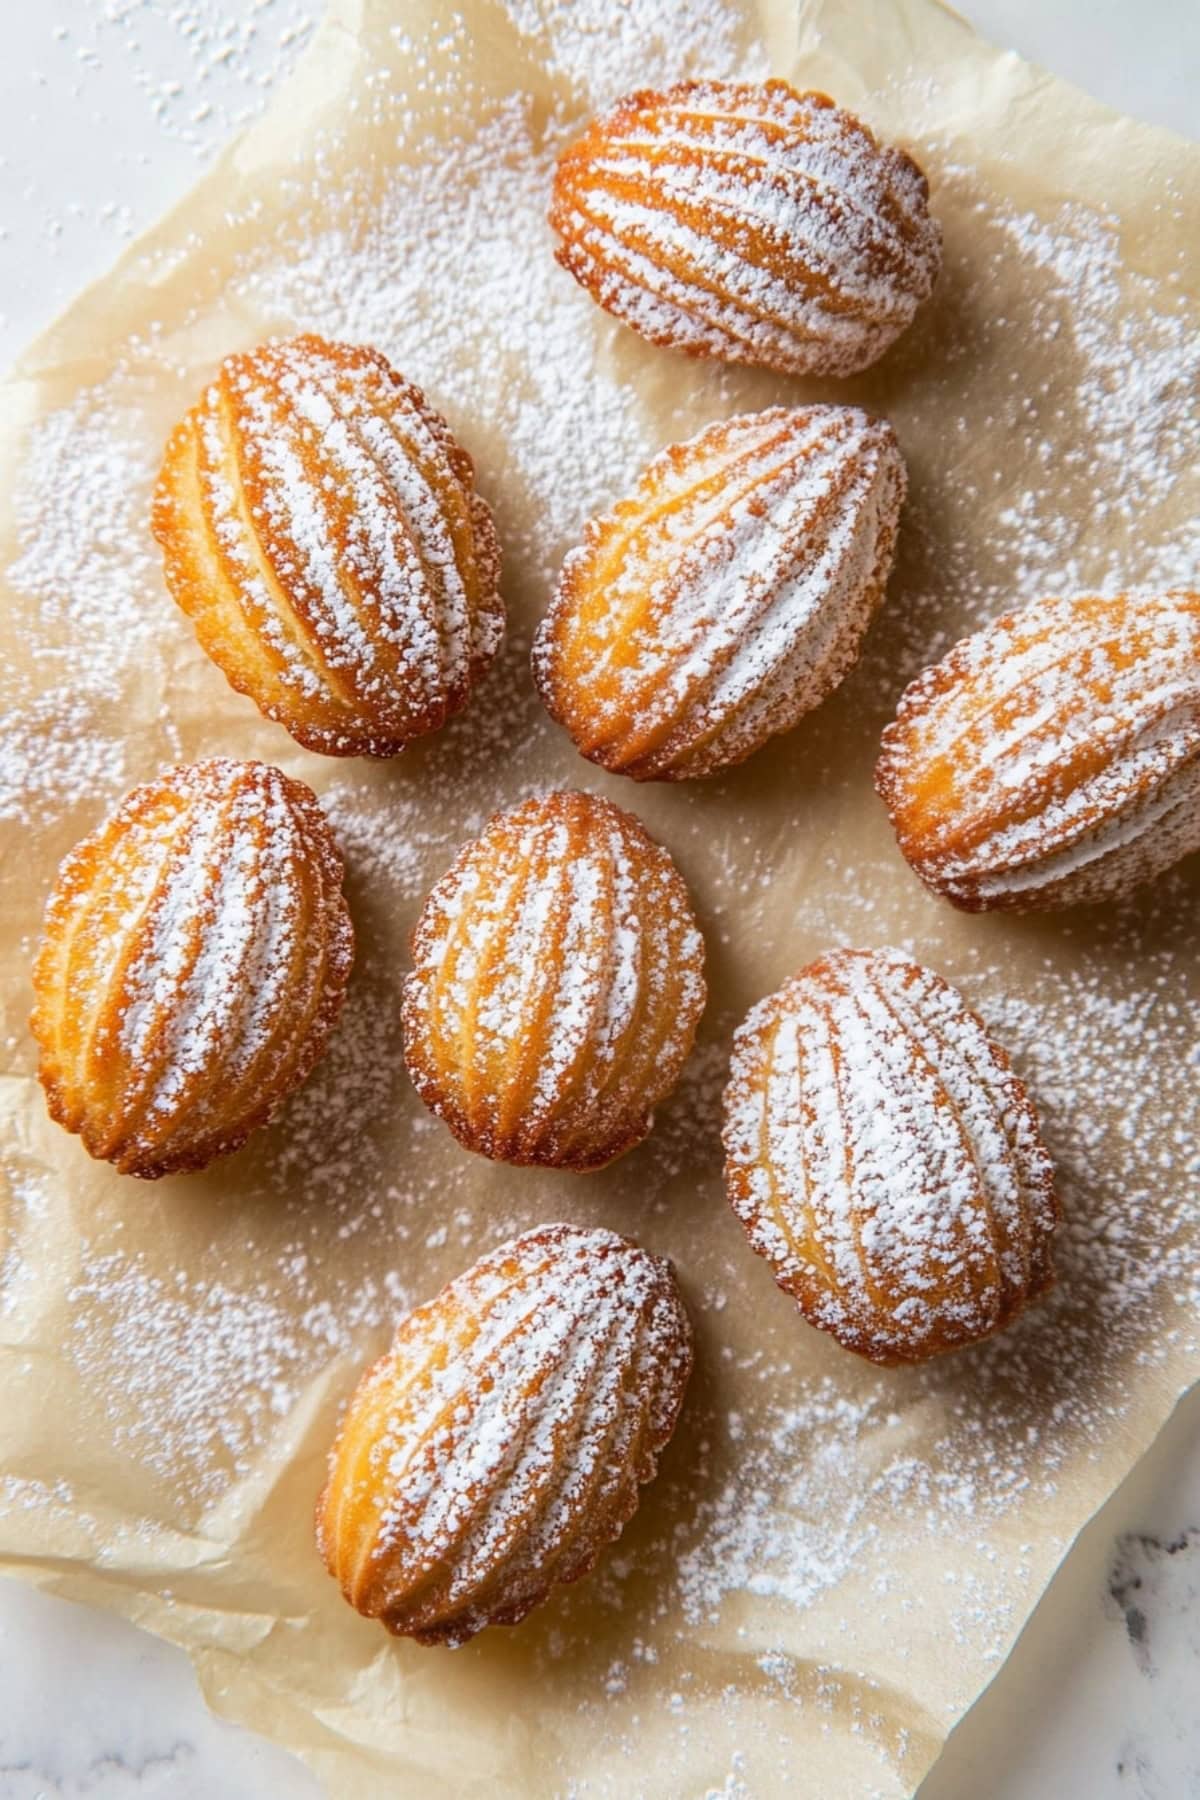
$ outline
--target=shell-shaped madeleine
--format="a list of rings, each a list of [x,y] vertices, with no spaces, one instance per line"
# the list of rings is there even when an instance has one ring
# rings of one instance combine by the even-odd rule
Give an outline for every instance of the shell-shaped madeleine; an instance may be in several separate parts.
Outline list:
[[[788,729],[829,694],[849,669],[887,581],[907,479],[903,459],[890,424],[854,408],[818,405],[799,409],[775,408],[718,422],[688,442],[669,446],[648,464],[631,496],[588,525],[583,543],[564,563],[554,601],[536,636],[532,665],[545,704],[589,759],[637,779],[685,779],[741,761],[773,734]]]
[[[335,755],[391,756],[458,713],[500,644],[504,622],[497,539],[488,507],[473,490],[473,463],[420,392],[374,351],[307,335],[230,356],[169,440],[155,496],[152,523],[163,553],[166,583],[226,679],[309,750]]]
[[[873,363],[904,330],[932,289],[941,264],[941,231],[928,209],[928,184],[918,165],[903,151],[880,142],[862,122],[818,92],[798,92],[782,80],[760,83],[705,81],[635,92],[600,115],[558,161],[549,220],[562,239],[557,258],[598,303],[652,342],[700,356],[763,365],[784,373],[850,375]]]
[[[692,1362],[690,1327],[670,1264],[609,1231],[558,1224],[536,1228],[488,1255],[401,1322],[390,1350],[364,1375],[344,1417],[317,1512],[317,1541],[326,1565],[355,1609],[422,1643],[460,1644],[489,1624],[516,1624],[558,1584],[584,1576],[632,1516],[676,1424]]]
[[[1200,591],[1046,598],[1008,615],[960,643],[909,686],[885,735],[875,776],[904,856],[926,885],[965,910],[1028,910],[1118,898],[1200,846]]]
[[[216,759],[168,770],[132,791],[107,821],[64,858],[49,904],[34,973],[36,1004],[30,1023],[41,1050],[39,1072],[52,1116],[122,1172],[149,1178],[200,1167],[240,1145],[305,1078],[324,1047],[343,1000],[353,954],[353,932],[341,888],[343,863],[312,790],[264,764]]]
[[[949,983],[895,951],[838,951],[819,959],[754,1008],[737,1033],[725,1103],[726,1182],[729,1199],[750,1240],[810,1323],[832,1334],[844,1346],[882,1365],[919,1361],[997,1332],[1052,1281],[1051,1238],[1059,1217],[1050,1167],[1034,1109],[1006,1056]]]
[[[599,1167],[639,1142],[651,1127],[654,1107],[674,1085],[691,1046],[705,996],[702,943],[684,883],[668,853],[651,839],[638,821],[600,797],[560,791],[533,798],[495,815],[480,837],[465,847],[427,899],[413,938],[414,967],[406,982],[403,1009],[406,1063],[420,1096],[466,1147],[500,1161],[587,1170]]]

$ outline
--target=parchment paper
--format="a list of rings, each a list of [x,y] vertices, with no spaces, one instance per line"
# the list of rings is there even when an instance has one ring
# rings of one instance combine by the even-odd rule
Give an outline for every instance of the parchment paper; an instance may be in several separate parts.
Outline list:
[[[1200,152],[1114,115],[978,40],[929,0],[813,0],[798,26],[791,12],[534,0],[337,0],[292,86],[174,212],[28,351],[4,391],[3,1001],[7,1070],[0,1092],[8,1181],[0,1228],[0,1563],[50,1589],[116,1609],[189,1650],[211,1703],[299,1751],[339,1795],[893,1795],[910,1791],[1006,1651],[1067,1546],[1200,1371],[1196,1324],[1196,859],[1126,906],[1030,920],[960,917],[922,893],[899,859],[869,781],[880,729],[903,682],[962,631],[1043,589],[1195,577]],[[449,1654],[395,1642],[347,1609],[314,1553],[310,1519],[339,1405],[400,1312],[510,1232],[556,1216],[615,1226],[674,1256],[697,1324],[700,1362],[683,1424],[637,1519],[597,1574],[523,1624]],[[223,353],[274,332],[309,327],[376,342],[445,409],[476,461],[505,543],[510,644],[465,718],[395,764],[337,763],[304,753],[226,687],[163,592],[145,513],[162,439]],[[902,943],[961,985],[1009,1045],[1043,1112],[1067,1210],[1057,1294],[1001,1341],[919,1371],[871,1370],[804,1326],[747,1246],[721,1195],[717,1113],[731,1031],[750,1003],[832,942]],[[29,952],[57,860],[127,787],[167,761],[219,752],[270,759],[322,791],[343,841],[360,954],[351,1000],[331,1056],[267,1134],[202,1175],[147,1186],[112,1175],[44,1117],[26,1025]],[[650,451],[724,413],[790,396],[862,400],[895,420],[913,478],[897,573],[859,669],[820,712],[727,778],[677,789],[637,788],[591,769],[539,712],[525,659],[557,562],[589,511],[619,495]],[[938,295],[879,369],[839,388],[700,366],[648,347],[603,317],[554,265],[541,214],[553,146],[623,86],[766,67],[825,89],[916,150],[930,172],[948,251]],[[601,789],[640,813],[680,860],[710,942],[711,1003],[693,1063],[644,1147],[589,1179],[503,1169],[466,1156],[415,1101],[400,1063],[396,999],[420,896],[491,807],[557,782]]]

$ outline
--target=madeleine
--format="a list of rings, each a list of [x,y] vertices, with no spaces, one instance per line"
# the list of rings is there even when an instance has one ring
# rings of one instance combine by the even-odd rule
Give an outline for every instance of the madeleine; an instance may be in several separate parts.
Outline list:
[[[467,1148],[501,1161],[585,1170],[596,1169],[637,1144],[651,1128],[654,1108],[672,1088],[689,1052],[705,998],[703,944],[682,879],[670,857],[633,817],[593,794],[562,792],[538,796],[495,815],[479,838],[466,846],[427,898],[413,937],[413,963],[403,997],[406,1066],[421,1097]]]
[[[473,465],[439,414],[378,352],[308,334],[230,356],[169,440],[154,500],[152,525],[161,548],[168,587],[227,680],[308,749],[332,755],[392,756],[460,711],[500,644],[504,621],[496,534],[488,508],[473,488]]]
[[[691,1330],[670,1264],[611,1232],[557,1224],[539,1227],[493,1251],[401,1322],[390,1349],[362,1378],[343,1418],[317,1511],[318,1550],[351,1605],[392,1632],[429,1644],[459,1645],[488,1625],[516,1624],[548,1596],[552,1586],[585,1576],[630,1518],[676,1425],[692,1363]]]
[[[951,985],[897,951],[837,951],[815,961],[755,1007],[737,1033],[725,1103],[726,1182],[729,1199],[752,1244],[807,1320],[851,1350],[880,1364],[916,1362],[989,1336],[1004,1327],[1052,1282],[1051,1239],[1059,1218],[1051,1170],[1033,1106],[1004,1053]]]
[[[1178,591],[1044,599],[1002,618],[959,644],[907,688],[884,738],[875,777],[903,855],[926,885],[964,910],[1029,910],[1120,898],[1200,846],[1200,592]]]
[[[911,156],[878,140],[865,124],[821,93],[799,92],[780,79],[763,82],[691,81],[628,95],[599,116],[558,159],[549,221],[561,239],[557,258],[597,303],[653,343],[724,361],[764,365],[781,373],[848,376],[874,363],[906,328],[934,285],[941,265],[941,231],[929,210],[927,180]]]
[[[264,764],[216,759],[169,770],[132,791],[111,817],[63,860],[49,903],[33,976],[36,1004],[30,1024],[40,1048],[39,1075],[52,1117],[80,1137],[90,1154],[129,1174],[150,1178],[198,1168],[240,1146],[305,1078],[326,1045],[343,1000],[353,954],[353,932],[341,888],[343,863],[312,790]]]
[[[631,496],[588,525],[582,545],[567,557],[550,611],[536,634],[532,667],[545,705],[586,757],[611,770],[642,780],[679,780],[706,775],[747,758],[772,735],[790,729],[836,687],[852,666],[888,579],[907,478],[891,425],[855,408],[819,405],[797,409],[776,408],[719,421],[688,442],[667,447],[644,470]]]

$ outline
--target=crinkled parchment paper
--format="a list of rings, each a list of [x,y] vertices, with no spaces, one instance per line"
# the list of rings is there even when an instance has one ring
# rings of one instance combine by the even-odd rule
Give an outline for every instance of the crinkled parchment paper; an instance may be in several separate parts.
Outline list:
[[[879,731],[903,682],[955,636],[1013,602],[1059,586],[1196,579],[1200,152],[1117,117],[979,41],[929,0],[817,0],[803,15],[619,0],[339,0],[288,92],[175,212],[29,351],[4,391],[3,985],[8,1186],[0,1224],[0,1563],[60,1593],[110,1606],[187,1648],[214,1705],[300,1751],[338,1795],[865,1795],[909,1792],[1008,1648],[1073,1535],[1123,1475],[1200,1367],[1196,1283],[1196,861],[1126,906],[1037,919],[962,918],[924,894],[899,860],[869,780]],[[675,1258],[698,1326],[699,1365],[683,1424],[637,1519],[591,1581],[454,1654],[395,1642],[347,1609],[314,1554],[310,1518],[339,1404],[397,1313],[510,1232],[559,1216],[625,1230]],[[392,764],[339,763],[304,753],[226,687],[163,592],[145,518],[160,442],[225,351],[307,326],[377,343],[445,409],[476,461],[505,543],[510,645],[467,715]],[[918,1371],[875,1371],[801,1324],[723,1204],[717,1110],[731,1029],[752,1001],[833,942],[901,943],[960,984],[1010,1047],[1042,1107],[1067,1209],[1057,1293],[1001,1341]],[[126,787],[167,761],[221,752],[271,759],[321,790],[343,841],[360,950],[350,1004],[331,1055],[267,1134],[202,1175],[145,1186],[99,1167],[44,1117],[26,1025],[29,951],[57,860]],[[678,789],[623,785],[582,763],[535,703],[525,659],[556,565],[588,512],[621,492],[649,452],[720,414],[782,399],[847,397],[889,413],[913,477],[897,572],[860,666],[828,705],[729,777]],[[607,320],[554,265],[542,217],[551,151],[600,102],[639,82],[767,67],[830,92],[915,149],[930,171],[948,254],[937,296],[879,369],[838,389],[698,365],[651,348]],[[396,1000],[420,895],[491,808],[540,785],[600,787],[646,817],[692,883],[710,946],[711,1004],[693,1063],[644,1147],[588,1179],[493,1167],[462,1152],[416,1102],[401,1067]]]

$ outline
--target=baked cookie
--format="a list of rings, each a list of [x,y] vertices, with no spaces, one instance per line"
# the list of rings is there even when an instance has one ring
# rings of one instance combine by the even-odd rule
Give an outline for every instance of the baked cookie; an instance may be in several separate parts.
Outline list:
[[[479,838],[465,847],[429,895],[413,935],[413,968],[404,987],[403,1014],[406,1064],[420,1096],[466,1147],[496,1160],[590,1171],[638,1144],[651,1127],[654,1108],[673,1086],[690,1049],[705,996],[702,941],[682,879],[670,857],[631,816],[596,795],[560,791],[530,799],[495,815]]]
[[[1051,1170],[1034,1109],[1006,1056],[950,984],[897,951],[836,951],[817,960],[752,1009],[736,1036],[725,1109],[726,1182],[730,1201],[754,1247],[810,1323],[830,1333],[844,1346],[880,1364],[917,1362],[1001,1330],[1052,1281],[1051,1238],[1059,1218]]]
[[[533,1229],[488,1254],[400,1324],[389,1351],[361,1377],[329,1457],[329,1477],[317,1507],[317,1545],[328,1569],[355,1610],[420,1643],[464,1643],[487,1625],[516,1625],[560,1582],[579,1580],[636,1513],[640,1485],[651,1479],[680,1414],[693,1358],[690,1327],[671,1264],[612,1232],[554,1224]]]
[[[602,113],[558,159],[549,220],[562,240],[556,257],[601,306],[655,344],[793,374],[849,376],[876,361],[905,329],[933,287],[941,264],[941,231],[929,210],[926,177],[907,153],[881,143],[862,122],[821,93],[797,91],[781,79],[763,83],[703,81],[632,93]]]
[[[320,1055],[340,1009],[353,957],[353,932],[341,889],[342,863],[323,813],[310,789],[266,764],[216,759],[168,770],[131,792],[111,817],[64,859],[50,900],[33,976],[36,1004],[30,1024],[41,1050],[39,1073],[52,1117],[81,1138],[89,1154],[147,1179],[198,1168],[241,1145],[305,1078]]]
[[[553,1223],[530,1231],[487,1255],[401,1322],[389,1351],[362,1377],[344,1417],[317,1512],[317,1542],[326,1565],[352,1606],[398,1635],[457,1647],[488,1625],[517,1624],[559,1584],[588,1574],[603,1548],[620,1535],[675,1428],[692,1364],[691,1330],[671,1264],[610,1231]]]
[[[151,515],[168,587],[227,680],[308,749],[332,755],[391,756],[458,713],[500,644],[504,620],[496,534],[488,507],[473,489],[473,465],[439,414],[375,351],[306,335],[230,356],[169,440]]]
[[[909,686],[885,735],[875,777],[905,858],[928,887],[968,911],[1048,908],[1120,897],[1200,846],[1200,592],[1178,591],[1044,599],[1000,619],[959,644]]]
[[[648,464],[630,497],[587,526],[583,543],[564,564],[552,605],[535,638],[532,667],[544,703],[589,759],[633,778],[684,780],[745,759],[771,735],[789,729],[831,692],[849,670],[887,581],[907,479],[903,459],[890,424],[855,408],[819,405],[791,410],[781,407],[717,422],[686,443],[669,446]]]

